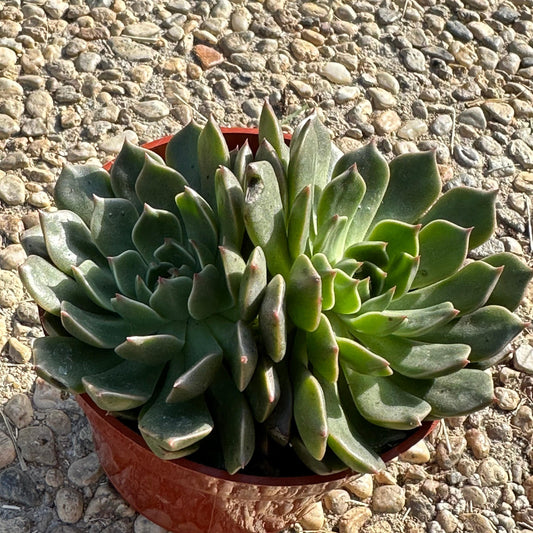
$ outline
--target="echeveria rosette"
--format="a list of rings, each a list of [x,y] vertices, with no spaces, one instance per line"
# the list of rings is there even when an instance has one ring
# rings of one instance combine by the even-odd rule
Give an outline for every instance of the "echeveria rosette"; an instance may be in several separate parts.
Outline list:
[[[266,104],[260,119],[259,147],[254,154],[247,143],[231,152],[218,126],[211,119],[203,129],[191,122],[168,142],[165,159],[126,142],[109,173],[96,166],[66,167],[54,188],[57,211],[41,213],[41,229],[33,228],[21,239],[31,255],[19,271],[26,287],[44,312],[43,323],[50,336],[34,341],[36,372],[51,382],[74,393],[87,392],[102,409],[138,420],[139,430],[154,453],[169,460],[213,445],[212,435],[217,437],[226,469],[232,473],[244,467],[269,440],[292,448],[307,466],[322,474],[345,468],[374,473],[383,466],[378,454],[382,446],[428,419],[467,414],[488,405],[493,397],[491,375],[483,370],[500,360],[506,346],[525,326],[513,313],[533,272],[511,253],[496,254],[481,261],[468,261],[468,251],[488,240],[495,228],[495,193],[461,187],[443,193],[433,152],[402,155],[387,163],[372,144],[344,155],[332,144],[327,130],[314,113],[299,125],[288,148],[272,109]]]

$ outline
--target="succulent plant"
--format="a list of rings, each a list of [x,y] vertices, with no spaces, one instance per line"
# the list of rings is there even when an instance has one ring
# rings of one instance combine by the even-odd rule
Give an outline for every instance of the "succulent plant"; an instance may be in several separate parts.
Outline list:
[[[26,231],[22,240],[30,256],[19,271],[26,288],[44,312],[42,321],[49,336],[34,341],[36,372],[53,384],[76,393],[86,392],[103,409],[138,422],[138,429],[153,452],[166,460],[217,447],[230,474],[244,467],[258,450],[267,450],[270,442],[295,452],[310,469],[322,474],[346,468],[372,473],[384,466],[378,454],[385,444],[430,419],[468,414],[489,404],[493,398],[491,374],[483,370],[501,360],[504,348],[526,325],[513,313],[533,272],[514,255],[504,252],[474,262],[468,259],[469,250],[484,243],[495,230],[495,192],[458,187],[443,193],[433,152],[400,155],[388,163],[372,143],[342,156],[315,113],[298,125],[288,147],[272,108],[266,104],[260,117],[259,146],[254,154],[247,143],[230,152],[220,129],[211,118],[203,128],[191,122],[169,141],[164,160],[149,150],[126,143],[108,172],[96,166],[66,167],[58,178],[54,195],[58,210],[40,213],[41,225]]]

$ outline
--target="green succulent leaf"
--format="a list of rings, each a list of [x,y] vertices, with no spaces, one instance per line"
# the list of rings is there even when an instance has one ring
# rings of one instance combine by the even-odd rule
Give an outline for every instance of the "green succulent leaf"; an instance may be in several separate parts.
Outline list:
[[[429,403],[407,392],[393,382],[390,377],[383,377],[361,374],[346,368],[345,374],[353,400],[358,410],[366,420],[374,424],[391,429],[402,430],[408,430],[420,426],[423,420],[432,411]]]
[[[294,405],[293,398],[292,384],[286,362],[284,361],[276,366],[276,370],[280,384],[280,397],[273,411],[264,422],[264,427],[269,437],[275,442],[281,446],[286,446],[289,444],[293,422]]]
[[[339,357],[344,369],[349,368],[361,374],[379,376],[387,376],[391,374],[390,366],[388,361],[382,357],[372,352],[354,339],[343,337],[337,337],[337,342],[339,349]]]
[[[286,277],[290,269],[290,259],[285,226],[285,216],[276,177],[273,168],[268,162],[261,161],[248,164],[246,174],[246,186],[244,212],[245,226],[249,236],[254,245],[262,247],[266,256],[270,274],[274,275],[279,273]]]
[[[328,432],[326,405],[323,391],[319,382],[307,368],[302,364],[298,362],[293,362],[291,366],[291,378],[293,383],[294,393],[294,420],[300,436],[305,447],[309,453],[314,459],[319,461],[323,459],[326,452]]]
[[[121,316],[134,327],[137,334],[144,335],[154,333],[167,321],[149,306],[139,301],[132,299],[120,294],[116,294],[115,298],[111,299],[111,304],[115,312]]]
[[[115,366],[121,362],[120,358],[110,350],[103,350],[97,349],[77,339],[70,337],[58,336],[56,337],[44,337],[35,339],[33,346],[33,356],[36,373],[51,384],[74,393],[85,393],[82,376],[103,372]]]
[[[134,298],[140,302],[148,306],[151,297],[153,293],[147,286],[144,280],[138,275],[135,279],[135,293]]]
[[[184,192],[177,195],[176,202],[183,220],[185,228],[188,238],[207,247],[209,251],[215,254],[218,244],[218,235],[217,218],[210,206],[198,193],[189,187],[185,187]]]
[[[321,278],[309,258],[305,255],[300,255],[294,262],[289,274],[287,285],[287,312],[294,324],[305,331],[311,332],[317,329],[320,323],[321,317],[322,287]]]
[[[24,231],[20,234],[20,242],[27,256],[36,255],[48,260],[50,259],[47,250],[41,226],[38,224],[31,227]]]
[[[380,220],[391,219],[411,223],[417,221],[421,215],[429,209],[437,198],[441,189],[441,182],[434,152],[424,152],[403,154],[392,160],[389,165],[390,171],[390,178],[388,187],[373,221],[374,227]]]
[[[84,165],[76,166],[66,165],[61,172],[57,180],[53,193],[55,204],[59,210],[68,210],[76,213],[89,227],[94,207],[93,198],[95,195],[99,197],[113,197],[113,192],[111,188],[110,176],[107,171],[102,168],[95,165]]]
[[[219,246],[219,252],[226,281],[226,285],[231,296],[234,304],[238,304],[239,293],[242,277],[246,268],[246,264],[240,253],[237,252],[223,246]]]
[[[200,449],[200,443],[196,443],[188,447],[175,451],[168,450],[160,445],[165,443],[152,438],[145,434],[144,433],[143,438],[150,449],[155,455],[161,459],[166,460],[173,460],[181,458],[196,452]]]
[[[421,336],[420,340],[427,342],[464,343],[471,347],[470,361],[477,362],[488,359],[497,354],[523,330],[525,325],[519,318],[504,307],[493,305],[489,305],[475,311],[450,322],[436,330]]]
[[[387,275],[384,281],[383,288],[380,288],[379,292],[395,287],[395,292],[394,297],[399,298],[409,290],[417,272],[420,260],[419,256],[414,257],[407,253],[401,253],[393,258],[390,265],[387,270]]]
[[[235,386],[232,380],[222,366],[218,372],[216,378],[211,385],[208,391],[209,405],[219,433],[222,447],[225,468],[230,474],[234,474],[249,463],[255,450],[255,428],[253,416],[249,406],[245,398]]]
[[[93,242],[104,256],[115,256],[134,247],[131,236],[132,231],[139,217],[136,209],[130,201],[120,198],[102,198],[94,196],[94,209],[90,224],[90,229]]]
[[[278,403],[281,393],[279,379],[272,360],[269,358],[260,356],[257,363],[253,376],[248,386],[245,391],[250,406],[256,421],[260,423],[264,422],[270,415]]]
[[[89,298],[100,307],[109,311],[114,311],[110,301],[117,292],[117,287],[115,283],[113,275],[109,269],[100,267],[90,260],[86,260],[78,267],[72,267],[72,273],[79,286],[83,289]]]
[[[533,276],[533,270],[521,261],[518,257],[511,253],[503,252],[484,258],[483,261],[495,267],[504,267],[501,275],[496,285],[487,302],[488,305],[499,305],[505,307],[511,311],[514,311],[520,303],[528,284]]]
[[[59,315],[61,310],[61,301],[67,301],[76,302],[81,307],[91,309],[95,307],[83,291],[72,278],[62,272],[43,258],[42,257],[33,255],[28,257],[24,263],[18,269],[22,282],[27,289],[30,295],[41,308],[55,315]]]
[[[393,299],[396,290],[394,287],[379,295],[369,299],[363,302],[359,311],[360,315],[361,314],[369,312],[382,311],[387,310]]]
[[[66,301],[62,301],[61,308],[61,320],[63,327],[67,330],[70,335],[87,344],[96,348],[107,349],[113,348],[124,341],[127,337],[133,334],[132,328],[131,324],[122,318],[115,315],[105,314],[98,314],[86,311]]]
[[[357,274],[357,279],[362,281],[369,277],[370,284],[369,287],[370,296],[373,297],[380,295],[382,292],[386,291],[385,284],[388,273],[370,262],[364,261],[358,269]],[[404,272],[404,286],[407,286],[408,279],[405,275],[405,270]],[[396,296],[396,288],[393,284],[388,290],[394,288],[394,296]],[[412,267],[412,262],[408,265]],[[402,258],[400,258],[400,263],[402,262]],[[407,274],[410,272],[408,269]]]
[[[163,365],[150,365],[131,360],[125,360],[110,369],[97,374],[85,375],[82,380],[86,392],[99,407],[106,411],[122,411],[137,408],[148,402],[153,394],[163,370]]]
[[[198,141],[202,128],[197,124],[192,121],[172,137],[166,147],[165,156],[166,164],[183,176],[186,176],[189,186],[197,191],[201,190],[200,168],[198,146]]]
[[[78,266],[87,259],[91,259],[99,265],[105,266],[106,261],[92,242],[90,231],[81,218],[71,211],[60,210],[53,212],[40,212],[40,219],[46,243],[48,254],[54,264],[68,276],[71,272],[71,266]]]
[[[223,311],[232,306],[231,297],[226,287],[224,278],[214,265],[208,264],[199,272],[194,275],[191,290],[188,301],[188,307],[189,313],[195,320],[202,320],[212,315]]]
[[[357,336],[358,333],[379,336],[384,336],[393,333],[401,327],[403,323],[407,321],[407,316],[399,312],[375,311],[365,312],[354,317],[343,316],[342,319],[352,333]]]
[[[307,349],[308,359],[316,373],[320,373],[323,378],[331,382],[337,381],[339,371],[338,362],[338,357],[339,349],[334,333],[328,318],[322,313],[318,327],[313,331],[306,334]]]
[[[298,457],[307,468],[318,475],[331,475],[346,470],[346,465],[328,448],[326,448],[326,452],[322,460],[316,460],[309,451],[306,446],[300,438],[294,435],[291,439],[290,443],[292,448]]]
[[[341,259],[343,253],[345,236],[348,225],[348,217],[344,216],[334,215],[327,224],[321,225],[313,245],[313,250],[317,253],[322,253],[334,264]]]
[[[493,290],[501,274],[502,269],[493,267],[483,262],[472,262],[451,276],[439,282],[417,290],[411,291],[396,299],[390,304],[390,309],[419,309],[449,301],[463,314],[469,313],[482,306],[486,302]]]
[[[280,123],[277,118],[271,106],[266,99],[259,120],[259,141],[260,145],[265,139],[271,145],[280,159],[285,159],[287,155],[287,147],[286,147]]]
[[[287,158],[281,159],[271,144],[264,138],[259,145],[259,147],[255,155],[255,161],[266,161],[272,166],[277,180],[285,216],[287,217],[289,208],[288,195],[287,167],[289,148],[285,144],[283,150],[286,154]]]
[[[139,253],[134,250],[128,250],[123,252],[119,256],[108,258],[110,269],[114,276],[117,286],[122,294],[128,297],[132,298],[136,296],[136,279],[138,276],[143,278],[147,271],[147,265]]]
[[[135,191],[135,183],[145,163],[145,158],[148,156],[160,164],[164,164],[164,160],[154,152],[132,144],[126,139],[110,170],[110,177],[111,187],[115,196],[129,200],[134,205],[138,212],[142,212],[142,204]]]
[[[411,288],[424,287],[444,279],[453,274],[463,265],[467,255],[469,238],[471,231],[444,220],[434,220],[423,227],[419,234],[420,256],[420,264]]]
[[[419,253],[419,246],[418,237],[421,226],[417,226],[396,220],[382,220],[373,228],[368,237],[368,241],[387,242],[386,252],[391,262],[396,256],[406,253],[416,257]]]
[[[248,139],[246,139],[244,143],[240,148],[237,153],[233,165],[233,172],[239,183],[244,190],[245,184],[245,170],[248,164],[254,160],[254,155],[252,151],[249,146]]]
[[[139,174],[135,184],[135,191],[137,196],[142,204],[148,204],[153,208],[168,211],[177,215],[178,211],[175,201],[175,196],[183,192],[185,188],[189,184],[181,173],[166,165],[157,162],[146,154],[144,164]]]
[[[251,253],[241,278],[241,282],[239,292],[239,304],[240,316],[242,320],[249,321],[256,316],[261,304],[267,283],[267,263],[265,255],[261,247],[257,246]]]
[[[374,241],[362,241],[349,246],[344,253],[344,257],[353,259],[359,262],[370,262],[382,269],[386,267],[390,259],[386,249],[388,244],[387,242],[372,240]]]
[[[189,317],[188,308],[188,300],[193,286],[193,282],[190,278],[183,276],[172,278],[160,278],[158,284],[149,301],[150,307],[162,317],[171,320],[178,321],[185,320]]]
[[[215,174],[215,190],[218,215],[218,219],[220,227],[220,241],[221,245],[237,251],[241,249],[245,230],[244,227],[244,195],[243,190],[238,180],[228,168],[224,167],[220,167]]]
[[[495,204],[497,191],[486,191],[464,187],[457,187],[447,191],[444,195],[442,195],[426,214],[419,221],[425,225],[432,221],[440,219],[446,220],[467,229],[473,228],[469,240],[469,249],[479,246],[489,239],[494,232],[496,224]]]
[[[164,334],[156,334],[158,335],[140,336],[132,336],[127,338],[126,341],[116,347],[115,352],[123,359],[134,361],[152,366],[158,366],[166,362],[180,353],[185,341],[172,335]]]
[[[68,333],[61,324],[61,320],[59,316],[50,313],[43,310],[40,316],[41,325],[46,335],[53,337],[68,337]]]
[[[182,241],[182,230],[181,225],[177,217],[170,212],[151,208],[149,205],[145,204],[143,212],[137,221],[132,231],[132,239],[135,246],[145,261],[149,264],[154,258],[154,252],[164,243],[165,239],[170,238],[180,242]]]
[[[377,150],[375,143],[371,143],[366,146],[343,155],[337,162],[333,171],[333,177],[338,176],[355,164],[359,173],[366,185],[366,190],[359,209],[352,220],[347,237],[346,244],[350,245],[362,241],[380,206],[388,186],[390,173],[388,164],[384,158]]]
[[[305,186],[296,197],[290,212],[287,224],[287,229],[288,245],[291,257],[293,259],[306,252],[308,246],[310,222],[312,211],[312,203],[311,186]]]
[[[318,253],[311,258],[311,262],[319,274],[321,279],[322,310],[325,311],[332,309],[334,307],[335,301],[334,281],[337,273],[331,266],[327,258],[324,254]]]
[[[334,285],[335,303],[332,311],[342,314],[352,314],[357,312],[361,305],[361,300],[357,288],[360,281],[351,277],[343,271],[335,268],[336,275],[334,279]]]
[[[217,124],[211,116],[198,137],[198,157],[201,187],[199,190],[202,196],[214,210],[216,209],[215,188],[215,174],[217,169],[221,166],[230,167],[230,156],[227,144],[218,124]]]
[[[281,361],[285,355],[287,346],[287,323],[285,304],[286,284],[284,278],[278,274],[269,282],[265,290],[259,311],[259,329],[261,333],[264,348],[268,356],[275,362]]]
[[[480,370],[466,368],[453,373],[430,380],[411,379],[396,373],[391,378],[403,389],[431,404],[431,418],[437,418],[463,416],[479,410],[492,403],[494,396],[492,378],[490,374]]]

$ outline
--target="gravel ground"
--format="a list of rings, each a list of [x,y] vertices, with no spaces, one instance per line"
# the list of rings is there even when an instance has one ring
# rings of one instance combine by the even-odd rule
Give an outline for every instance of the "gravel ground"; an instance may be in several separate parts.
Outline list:
[[[414,150],[435,148],[445,189],[458,184],[499,191],[497,210],[499,226],[495,237],[472,253],[477,257],[507,249],[531,263],[531,199],[533,192],[533,2],[529,0],[350,0],[319,3],[287,0],[131,0],[0,0],[0,344],[0,533],[163,533],[162,529],[138,515],[121,500],[105,480],[94,454],[89,429],[75,402],[34,378],[30,361],[31,340],[41,335],[36,308],[24,292],[15,269],[25,258],[18,232],[37,223],[37,210],[52,207],[51,190],[63,164],[107,161],[118,152],[124,137],[142,143],[174,132],[193,117],[200,122],[211,113],[225,126],[256,126],[263,99],[267,96],[288,130],[311,108],[316,106],[340,146],[347,151],[374,139],[387,157]],[[509,348],[508,361],[494,369],[496,404],[475,415],[447,421],[425,441],[375,476],[365,475],[316,503],[290,532],[306,530],[347,533],[430,532],[520,533],[533,531],[533,351],[530,331]],[[522,318],[532,317],[533,293],[531,288],[520,309]]]

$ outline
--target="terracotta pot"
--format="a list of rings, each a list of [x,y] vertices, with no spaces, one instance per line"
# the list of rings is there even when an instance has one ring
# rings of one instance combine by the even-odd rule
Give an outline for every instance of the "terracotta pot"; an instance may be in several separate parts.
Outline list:
[[[349,470],[328,476],[309,475],[298,477],[263,477],[240,474],[230,475],[225,471],[199,464],[187,459],[168,461],[161,460],[150,451],[140,435],[100,409],[86,394],[76,397],[92,427],[96,451],[108,478],[125,500],[140,513],[167,530],[178,533],[274,533],[298,520],[308,505],[317,500],[327,491],[340,487],[355,474]],[[257,129],[221,128],[230,149],[241,146],[247,139],[252,150],[258,147]],[[436,422],[426,422],[404,441],[381,456],[385,461],[389,461],[426,436],[435,426]],[[171,136],[142,145],[164,157],[165,148]],[[112,161],[104,166],[109,171]]]

